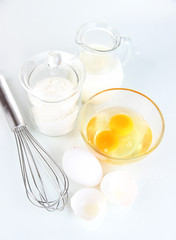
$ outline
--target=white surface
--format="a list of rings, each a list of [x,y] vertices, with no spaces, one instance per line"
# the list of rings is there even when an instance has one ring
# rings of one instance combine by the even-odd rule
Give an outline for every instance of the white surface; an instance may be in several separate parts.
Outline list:
[[[0,0],[0,70],[6,77],[26,120],[30,124],[25,95],[18,78],[20,66],[28,57],[39,52],[50,49],[59,49],[72,52],[76,51],[74,40],[75,32],[82,23],[92,20],[97,20],[109,23],[116,27],[120,33],[130,36],[134,45],[141,54],[132,59],[125,69],[125,78],[123,86],[139,90],[153,99],[160,107],[165,117],[166,127],[165,135],[161,144],[151,155],[136,163],[122,167],[116,167],[116,169],[128,169],[137,179],[139,193],[133,206],[127,212],[121,212],[117,209],[109,206],[104,221],[99,225],[92,226],[81,222],[75,217],[68,205],[63,212],[50,213],[32,206],[25,196],[13,134],[10,131],[1,111],[0,112],[0,159],[1,163],[0,172],[0,239],[11,240],[35,240],[40,239],[45,240],[66,239],[92,239],[145,240],[152,239],[169,240],[176,239],[175,225],[176,195],[175,187],[176,179],[175,169],[176,165],[175,155],[176,113],[175,109],[176,99],[176,82],[175,78],[176,72],[176,50],[175,46],[176,40],[176,0],[126,0],[120,1],[116,0],[92,0],[86,1],[80,0],[70,1],[66,0],[62,1],[54,0],[39,1],[33,0],[27,1],[23,0]],[[66,137],[58,138],[49,138],[33,130],[33,133],[55,158],[59,161],[65,149],[74,146],[85,146],[77,129]],[[76,189],[81,187],[71,185],[70,192],[70,197]]]

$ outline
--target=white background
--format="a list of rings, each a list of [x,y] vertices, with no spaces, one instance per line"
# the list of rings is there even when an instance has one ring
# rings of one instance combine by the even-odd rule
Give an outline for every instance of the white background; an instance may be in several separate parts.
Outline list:
[[[111,24],[118,29],[120,33],[130,36],[134,46],[140,54],[132,57],[125,69],[125,78],[123,86],[137,90],[142,92],[154,100],[162,110],[166,124],[165,136],[159,147],[149,156],[137,163],[122,167],[135,175],[139,188],[138,196],[132,207],[125,212],[120,212],[116,207],[108,206],[108,210],[104,220],[100,225],[93,225],[82,222],[75,217],[70,208],[69,204],[63,212],[50,213],[32,206],[26,198],[22,181],[14,138],[3,115],[0,110],[0,239],[9,240],[35,240],[40,239],[45,240],[66,239],[92,239],[145,240],[152,239],[169,240],[176,239],[175,223],[176,207],[176,159],[175,155],[176,143],[176,46],[176,0],[170,0],[70,0],[29,0],[0,0],[0,72],[5,75],[25,119],[34,135],[47,149],[59,163],[64,150],[72,146],[85,146],[77,128],[73,133],[61,138],[50,138],[38,133],[31,127],[30,120],[27,110],[27,103],[26,96],[19,82],[19,69],[23,62],[32,55],[46,50],[57,49],[73,52],[77,52],[77,47],[74,41],[75,33],[81,24],[91,20],[102,21]],[[74,190],[70,189],[70,197]]]

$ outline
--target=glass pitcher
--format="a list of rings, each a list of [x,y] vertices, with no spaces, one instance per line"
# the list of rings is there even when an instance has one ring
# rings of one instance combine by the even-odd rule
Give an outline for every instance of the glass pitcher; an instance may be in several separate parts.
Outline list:
[[[123,81],[123,69],[122,65],[126,64],[131,53],[131,44],[129,38],[120,36],[116,29],[105,23],[90,22],[81,26],[77,32],[75,40],[80,47],[79,56],[80,59],[84,65],[86,70],[86,78],[82,90],[82,101],[84,102],[93,95],[97,93],[106,89],[113,88],[117,88],[121,86]],[[121,52],[121,45],[125,45],[126,47],[125,51],[122,55],[120,60],[119,54],[117,54]]]

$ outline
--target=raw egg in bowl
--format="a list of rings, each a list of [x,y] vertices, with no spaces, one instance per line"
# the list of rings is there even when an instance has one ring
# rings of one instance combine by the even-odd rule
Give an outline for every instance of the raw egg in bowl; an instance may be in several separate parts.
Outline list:
[[[163,116],[158,106],[149,98],[143,94],[134,90],[122,88],[115,88],[113,89],[109,89],[98,93],[91,97],[83,106],[79,117],[80,129],[81,134],[84,140],[98,159],[117,164],[122,164],[136,161],[150,154],[160,143],[163,137],[165,125]]]

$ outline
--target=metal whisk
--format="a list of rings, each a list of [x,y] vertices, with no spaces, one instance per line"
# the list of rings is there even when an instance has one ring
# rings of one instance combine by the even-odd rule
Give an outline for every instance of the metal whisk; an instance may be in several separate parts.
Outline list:
[[[39,207],[43,207],[49,211],[62,210],[67,202],[68,196],[68,190],[69,184],[68,179],[66,175],[62,169],[50,156],[31,134],[28,130],[23,120],[19,110],[13,97],[3,76],[0,75],[0,103],[10,127],[14,134],[16,140],[19,157],[22,176],[27,196],[30,201],[35,205]]]

